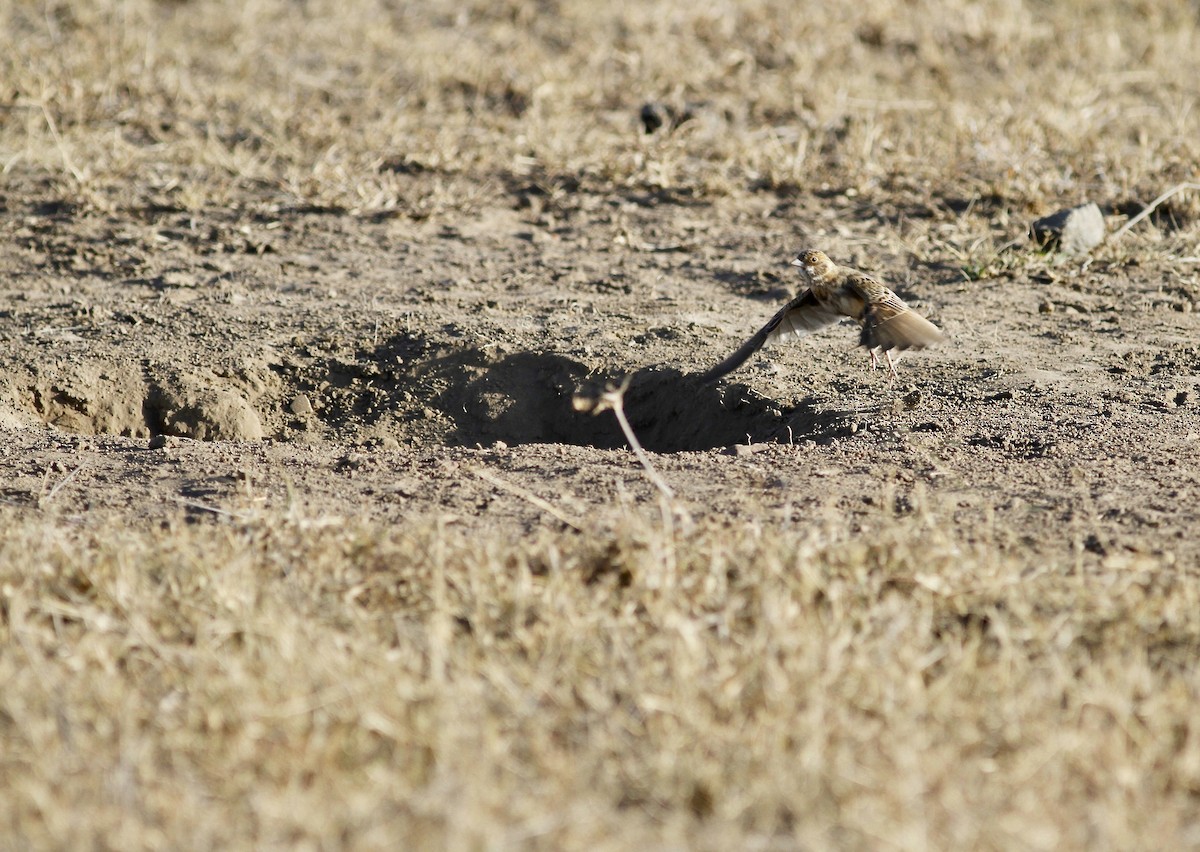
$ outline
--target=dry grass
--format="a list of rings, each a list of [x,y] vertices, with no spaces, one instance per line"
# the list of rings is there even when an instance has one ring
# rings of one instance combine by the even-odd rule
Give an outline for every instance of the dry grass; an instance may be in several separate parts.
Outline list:
[[[630,517],[616,518],[611,532],[547,533],[517,544],[478,540],[443,523],[397,531],[271,516],[235,528],[187,527],[117,536],[6,518],[0,548],[2,596],[0,815],[9,845],[44,847],[194,848],[334,846],[448,848],[842,847],[959,848],[1178,848],[1199,842],[1200,746],[1194,715],[1200,684],[1191,655],[1200,634],[1200,574],[1175,565],[1124,560],[1083,578],[1055,566],[1021,565],[947,535],[945,522],[928,510],[906,520],[879,518],[876,535],[848,537],[831,521],[800,532],[766,523],[707,523],[677,541]]]
[[[1085,0],[1051,5],[1008,0],[958,4],[873,2],[854,10],[776,2],[666,2],[605,7],[586,2],[422,3],[162,2],[113,1],[88,4],[7,2],[0,7],[0,107],[9,115],[0,136],[5,168],[36,167],[60,176],[65,194],[102,207],[148,204],[195,207],[236,203],[315,204],[415,215],[473,206],[513,181],[541,181],[553,191],[565,180],[600,190],[635,186],[707,198],[757,189],[850,191],[881,205],[902,200],[909,213],[960,201],[1038,207],[1089,196],[1114,204],[1153,197],[1165,187],[1193,177],[1200,150],[1194,81],[1200,76],[1200,40],[1192,8],[1162,1],[1129,7]],[[697,118],[673,133],[642,137],[635,116],[643,100],[698,103]]]

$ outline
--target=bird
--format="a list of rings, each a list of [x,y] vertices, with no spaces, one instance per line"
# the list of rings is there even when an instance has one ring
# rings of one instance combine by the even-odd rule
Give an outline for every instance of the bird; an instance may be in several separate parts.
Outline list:
[[[868,349],[873,369],[879,366],[879,351],[883,353],[893,381],[898,378],[891,350],[921,349],[945,340],[943,332],[907,305],[891,290],[875,278],[853,269],[836,265],[823,251],[805,249],[790,263],[799,269],[807,287],[778,311],[764,326],[729,357],[700,376],[700,383],[712,382],[736,370],[766,344],[804,336],[849,317],[861,326],[860,345]]]

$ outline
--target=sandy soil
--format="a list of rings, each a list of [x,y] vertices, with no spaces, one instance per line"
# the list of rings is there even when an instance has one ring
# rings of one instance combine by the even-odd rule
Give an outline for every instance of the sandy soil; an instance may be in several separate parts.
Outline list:
[[[4,502],[79,523],[211,515],[298,504],[311,513],[401,519],[446,512],[473,526],[521,529],[557,521],[526,494],[546,499],[569,519],[625,494],[638,501],[652,492],[611,416],[575,412],[571,395],[632,371],[626,410],[669,484],[695,512],[739,514],[748,506],[805,517],[835,511],[869,525],[874,515],[932,504],[1006,548],[1063,559],[1197,558],[1193,508],[1200,497],[1200,278],[1194,257],[1144,266],[1113,253],[1083,263],[1038,255],[1022,241],[1010,250],[1021,261],[983,281],[969,281],[961,270],[887,249],[841,223],[890,214],[852,196],[794,199],[752,194],[701,204],[663,194],[546,196],[532,183],[468,215],[371,219],[325,209],[187,212],[160,208],[106,215],[78,210],[31,177],[7,187],[0,256],[6,275],[0,316]],[[899,385],[870,370],[849,324],[793,345],[771,349],[717,386],[703,387],[688,376],[725,356],[798,287],[786,261],[801,247],[815,247],[879,275],[949,334],[946,346],[903,358]],[[924,229],[955,221],[956,211],[928,209]]]

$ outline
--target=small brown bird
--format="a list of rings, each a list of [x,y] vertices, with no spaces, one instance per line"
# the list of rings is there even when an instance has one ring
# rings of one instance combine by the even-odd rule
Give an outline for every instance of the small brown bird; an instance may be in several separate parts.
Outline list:
[[[860,344],[869,350],[873,367],[879,364],[878,351],[883,351],[892,379],[897,378],[891,350],[920,349],[944,340],[944,335],[937,327],[914,311],[882,283],[856,270],[838,267],[821,251],[809,250],[799,254],[790,264],[800,269],[808,287],[773,316],[769,322],[728,358],[702,375],[700,381],[711,382],[735,370],[766,344],[806,335],[848,317],[855,320],[861,327]]]

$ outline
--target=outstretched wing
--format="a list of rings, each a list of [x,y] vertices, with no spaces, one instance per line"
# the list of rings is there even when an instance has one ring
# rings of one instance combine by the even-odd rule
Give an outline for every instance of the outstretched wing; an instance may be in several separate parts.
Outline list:
[[[881,348],[885,350],[921,349],[944,340],[944,334],[933,324],[910,308],[888,288],[868,276],[858,275],[847,280],[847,286],[857,291],[864,301],[860,344],[869,349]]]
[[[768,323],[729,357],[700,376],[699,381],[706,383],[716,380],[734,371],[766,344],[802,336],[836,322],[841,316],[818,302],[810,290],[806,290],[776,313]]]

